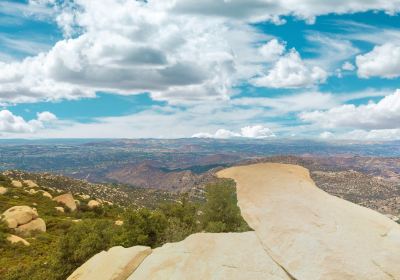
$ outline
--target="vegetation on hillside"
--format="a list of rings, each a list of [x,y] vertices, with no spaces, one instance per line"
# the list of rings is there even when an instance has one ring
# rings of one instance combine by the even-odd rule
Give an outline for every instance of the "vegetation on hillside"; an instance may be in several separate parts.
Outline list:
[[[212,232],[230,232],[250,230],[241,216],[237,203],[234,181],[222,180],[205,188],[207,200],[203,202],[196,202],[190,201],[187,195],[182,195],[178,202],[159,203],[156,208],[137,208],[123,207],[116,205],[106,205],[90,210],[83,199],[78,211],[61,213],[54,208],[60,205],[39,193],[33,195],[28,193],[22,188],[11,187],[8,178],[0,177],[0,185],[7,187],[9,191],[5,194],[0,196],[0,213],[15,205],[26,205],[37,208],[40,217],[45,220],[47,227],[47,232],[38,234],[31,238],[27,238],[31,245],[25,246],[19,243],[11,244],[5,239],[10,232],[5,224],[0,224],[0,279],[9,280],[25,279],[38,280],[58,280],[65,279],[78,267],[94,255],[113,246],[120,246],[129,247],[137,245],[156,247],[168,242],[176,242],[182,240],[190,234],[203,231]],[[116,219],[124,221],[123,225],[119,226],[115,224]]]

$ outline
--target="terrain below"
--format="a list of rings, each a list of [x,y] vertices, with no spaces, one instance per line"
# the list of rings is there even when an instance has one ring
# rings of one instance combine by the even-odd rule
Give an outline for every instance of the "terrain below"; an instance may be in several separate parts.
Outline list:
[[[306,280],[321,279],[370,279],[375,280],[400,279],[400,250],[400,226],[388,218],[374,211],[333,196],[316,187],[307,169],[294,165],[270,163],[261,163],[252,165],[232,167],[216,173],[220,177],[234,179],[237,185],[238,204],[247,223],[253,228],[255,232],[235,233],[201,233],[192,235],[180,242],[167,244],[153,250],[147,247],[137,246],[129,248],[115,247],[92,258],[70,276],[68,280],[99,279],[239,279],[302,279]],[[108,264],[106,270],[103,264]]]

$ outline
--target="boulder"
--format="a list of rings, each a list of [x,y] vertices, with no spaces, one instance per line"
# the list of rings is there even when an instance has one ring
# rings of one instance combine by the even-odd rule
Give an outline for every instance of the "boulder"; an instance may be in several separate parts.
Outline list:
[[[22,238],[18,236],[14,235],[9,235],[7,238],[8,241],[13,244],[19,243],[19,242],[26,246],[29,246],[30,244],[29,242]]]
[[[11,182],[12,186],[19,188],[21,188],[23,186],[22,182],[21,182],[17,180],[12,180]]]
[[[50,193],[46,191],[42,191],[42,195],[45,197],[52,199],[53,198],[51,194]]]
[[[71,193],[67,193],[59,196],[54,197],[53,200],[60,203],[64,204],[67,207],[72,211],[74,211],[78,208],[77,207],[76,203]]]
[[[0,186],[0,195],[3,195],[7,193],[8,191],[8,189],[2,186]]]
[[[90,199],[90,196],[88,195],[82,194],[78,195],[83,199],[86,200]]]
[[[88,202],[88,206],[91,210],[92,209],[96,207],[100,207],[101,205],[101,203],[95,200],[91,200]]]
[[[32,234],[34,232],[46,232],[46,225],[43,219],[39,218],[35,219],[26,224],[18,226],[15,230],[16,233],[23,236],[28,236]]]
[[[56,210],[60,212],[64,213],[65,211],[63,207],[55,207]]]
[[[125,248],[118,246],[102,252],[94,256],[85,263],[69,276],[67,280],[119,280],[126,280],[132,273],[151,252],[151,248],[142,246],[137,246],[129,248]]]
[[[37,194],[35,193],[39,192],[34,189],[29,189],[29,191],[26,191],[30,194]]]
[[[23,183],[27,185],[27,187],[32,188],[37,188],[38,186],[36,183],[31,180],[23,180]]]
[[[10,228],[15,228],[16,226],[25,224],[38,217],[38,214],[36,209],[28,206],[16,206],[12,207],[7,210],[2,214],[4,219],[8,224]]]
[[[122,226],[124,223],[124,221],[120,220],[116,220],[115,223],[115,225],[120,226]]]

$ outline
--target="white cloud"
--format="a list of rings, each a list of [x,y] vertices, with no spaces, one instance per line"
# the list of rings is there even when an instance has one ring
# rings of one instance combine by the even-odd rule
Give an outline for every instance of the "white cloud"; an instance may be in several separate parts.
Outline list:
[[[253,126],[248,126],[241,128],[241,135],[242,137],[253,138],[261,139],[264,138],[275,137],[275,134],[268,128],[261,125],[257,125]]]
[[[353,71],[355,70],[355,66],[351,63],[347,61],[342,65],[341,69],[347,71]]]
[[[343,128],[368,129],[395,129],[400,128],[400,90],[398,90],[394,93],[386,96],[377,103],[371,102],[365,105],[356,106],[352,104],[348,104],[335,107],[326,111],[319,111],[305,112],[300,114],[300,118],[304,121],[307,121],[318,125],[322,127],[331,128],[335,128],[339,127]]]
[[[330,139],[334,137],[334,134],[333,133],[328,131],[323,131],[325,132],[320,133],[319,137],[322,139]]]
[[[262,45],[259,49],[259,51],[262,56],[265,60],[265,62],[271,62],[277,60],[285,51],[285,45],[281,43],[276,39],[273,39]]]
[[[392,43],[386,43],[379,46],[375,46],[372,51],[367,53],[363,55],[358,55],[356,58],[356,64],[358,68],[357,72],[359,77],[364,78],[368,78],[376,76],[386,78],[393,78],[400,77],[400,46]]]
[[[371,140],[379,140],[383,141],[388,140],[395,140],[400,139],[400,129],[379,129],[377,130],[355,130],[351,131],[340,136],[342,138],[340,139],[356,140],[360,141]]]
[[[37,118],[29,121],[25,121],[21,116],[17,116],[8,110],[0,110],[0,134],[5,133],[34,133],[41,129],[45,128],[46,125],[57,120],[56,116],[49,112],[42,112],[37,114]]]
[[[262,87],[281,88],[293,88],[310,87],[316,84],[324,82],[327,77],[327,73],[321,68],[317,66],[309,66],[302,60],[299,54],[296,50],[292,49],[284,56],[279,59],[273,67],[266,75],[255,78],[251,81],[254,85]]]
[[[261,125],[255,125],[253,126],[246,126],[241,128],[239,133],[224,129],[219,129],[214,133],[215,134],[202,132],[193,134],[192,137],[197,138],[215,138],[224,139],[238,137],[258,139],[263,139],[268,138],[275,137],[275,134],[268,128]]]

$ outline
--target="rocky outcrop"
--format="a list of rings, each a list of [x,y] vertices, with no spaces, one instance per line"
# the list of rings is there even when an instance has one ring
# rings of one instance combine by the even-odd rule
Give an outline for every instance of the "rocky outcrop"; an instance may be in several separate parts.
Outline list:
[[[245,166],[232,167],[218,172],[219,177],[231,178],[236,181],[238,201],[243,216],[248,223],[255,231],[268,254],[296,279],[367,279],[371,280],[400,279],[400,226],[388,218],[376,212],[330,195],[315,186],[309,175],[308,170],[300,166],[268,163]]]
[[[54,197],[53,200],[62,204],[69,208],[71,211],[75,211],[77,209],[77,205],[71,193],[67,193],[59,196]]]
[[[4,220],[5,220],[9,227],[13,229],[20,225],[23,225],[28,223],[32,220],[37,218],[38,214],[35,208],[32,208],[28,206],[14,206],[5,211],[2,215]]]
[[[104,279],[113,280],[126,280],[152,251],[149,247],[141,246],[136,246],[131,248],[115,247],[111,248],[110,250],[101,252],[90,259],[66,279],[68,280],[100,280]]]
[[[238,201],[243,216],[255,232],[210,234],[206,233],[193,234],[182,242],[167,244],[154,250],[136,269],[127,279],[131,280],[154,279],[248,279],[349,280],[367,279],[372,280],[400,279],[400,226],[388,218],[376,212],[332,196],[317,188],[311,179],[308,170],[299,166],[269,163],[228,168],[217,173],[219,177],[230,178],[236,180]],[[113,279],[95,275],[88,278],[72,278],[75,279]],[[96,273],[95,268],[87,273]],[[114,267],[113,260],[108,266]]]
[[[30,236],[32,233],[37,232],[46,232],[46,225],[43,219],[39,218],[36,218],[28,223],[18,226],[15,230],[15,231],[18,235],[25,236]]]
[[[182,280],[188,279],[195,280],[211,279],[230,280],[241,279],[245,280],[249,279],[256,280],[260,279],[277,280],[289,280],[290,278],[281,267],[272,260],[263,248],[254,232],[247,232],[245,233],[202,233],[194,234],[190,236],[182,242],[167,244],[160,248],[154,249],[152,254],[146,258],[143,262],[128,279],[133,280],[167,279]]]
[[[17,180],[12,180],[11,182],[12,186],[19,188],[21,188],[23,186],[22,182],[21,182]]]
[[[59,212],[64,213],[65,212],[64,208],[59,206],[60,207],[55,207],[55,209]]]
[[[26,246],[29,246],[30,244],[29,242],[22,238],[15,235],[10,235],[7,237],[7,241],[8,241],[12,244],[21,243]]]
[[[46,225],[43,219],[39,218],[39,216],[36,209],[28,206],[14,206],[5,211],[2,215],[2,219],[7,223],[9,228],[14,229],[17,234],[23,236],[28,236],[35,232],[46,232]]]
[[[30,188],[37,188],[38,186],[36,183],[31,180],[25,180],[22,182]]]

